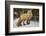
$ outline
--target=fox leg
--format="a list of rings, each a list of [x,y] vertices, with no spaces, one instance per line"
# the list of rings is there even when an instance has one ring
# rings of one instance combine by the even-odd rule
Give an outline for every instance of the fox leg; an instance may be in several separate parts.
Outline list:
[[[25,20],[25,25],[27,25],[27,20]]]
[[[27,24],[30,24],[30,20],[27,20]]]
[[[25,25],[25,22],[23,20],[23,25]]]

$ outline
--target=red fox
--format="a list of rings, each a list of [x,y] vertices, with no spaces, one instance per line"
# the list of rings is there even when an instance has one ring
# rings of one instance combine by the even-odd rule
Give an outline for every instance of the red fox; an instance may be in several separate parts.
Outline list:
[[[18,21],[16,25],[19,26],[21,26],[21,22],[23,22],[23,25],[25,20],[30,21],[31,17],[32,19],[33,13],[32,15],[32,10],[28,10],[27,13],[25,13],[21,14]]]

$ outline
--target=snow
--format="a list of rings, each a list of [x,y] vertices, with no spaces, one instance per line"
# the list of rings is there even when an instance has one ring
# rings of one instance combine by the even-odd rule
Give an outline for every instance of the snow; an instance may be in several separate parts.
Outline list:
[[[22,21],[22,24],[21,22],[22,26],[19,27],[39,27],[39,22],[37,21],[30,21],[30,24],[27,25],[26,21],[24,22],[25,24],[24,26]],[[17,27],[16,24],[18,22],[19,18],[15,19],[14,19],[13,23],[13,27],[16,28]]]

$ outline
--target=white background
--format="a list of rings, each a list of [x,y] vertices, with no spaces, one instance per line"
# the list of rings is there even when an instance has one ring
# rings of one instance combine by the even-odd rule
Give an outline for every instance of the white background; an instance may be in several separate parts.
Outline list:
[[[5,34],[5,0],[0,0],[0,36],[6,36],[4,35]],[[16,35],[16,36],[46,36],[46,31],[45,31],[45,34],[28,34],[28,35]],[[45,4],[46,5],[46,0],[25,0],[25,1],[28,1],[28,2],[44,2]],[[19,1],[24,1],[24,0],[19,0]],[[46,10],[45,10],[45,15],[46,15]],[[46,6],[45,9],[46,9]],[[17,1],[17,0],[16,0]],[[45,16],[46,17],[46,16]],[[45,19],[46,20],[46,19]],[[46,26],[46,25],[45,26]],[[46,29],[45,29],[46,30]]]

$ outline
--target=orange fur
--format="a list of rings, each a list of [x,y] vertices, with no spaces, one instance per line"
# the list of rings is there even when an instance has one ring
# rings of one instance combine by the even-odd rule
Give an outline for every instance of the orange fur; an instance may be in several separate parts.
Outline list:
[[[33,15],[31,10],[28,10],[27,13],[24,13],[20,15],[19,20],[17,24],[17,26],[21,24],[21,22],[25,22],[23,21],[31,19]]]

